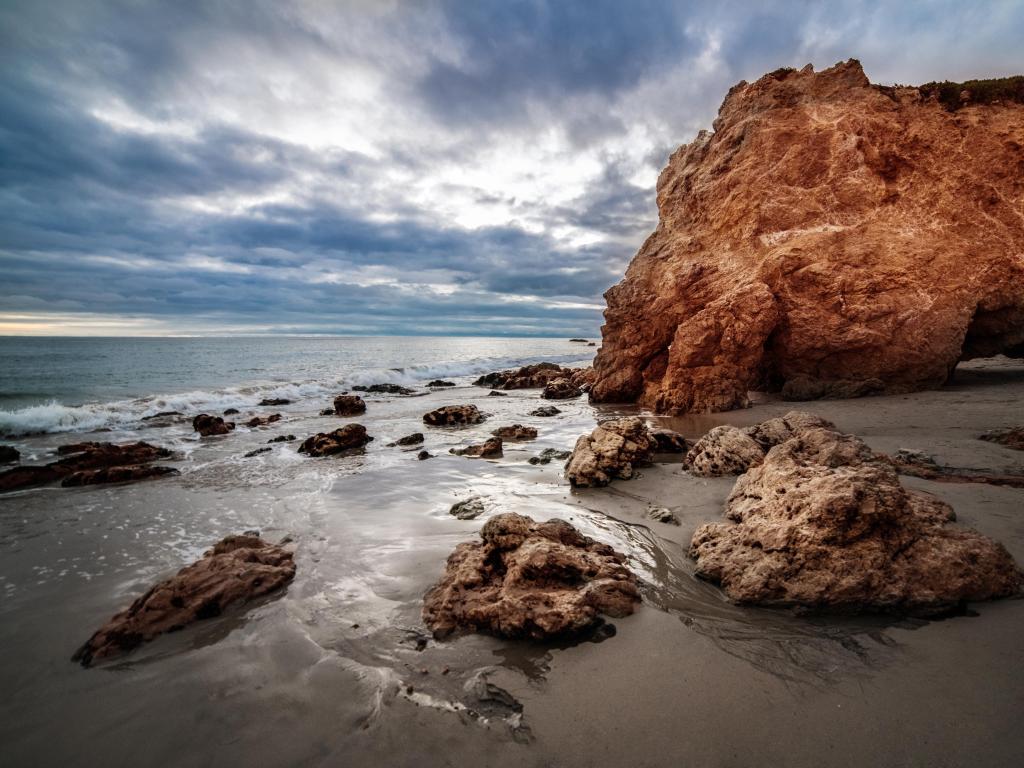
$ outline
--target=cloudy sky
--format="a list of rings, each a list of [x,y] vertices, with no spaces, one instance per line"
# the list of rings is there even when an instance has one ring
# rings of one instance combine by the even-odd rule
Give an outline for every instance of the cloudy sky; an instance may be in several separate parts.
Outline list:
[[[669,153],[710,123],[728,87],[782,66],[827,65],[859,57],[872,81],[890,84],[1024,73],[1024,2],[708,2],[600,1],[323,2],[272,0],[135,2],[1,0],[0,13],[0,333],[139,334],[243,332],[594,335],[600,323],[603,291],[619,279],[629,259],[655,224],[654,182]]]

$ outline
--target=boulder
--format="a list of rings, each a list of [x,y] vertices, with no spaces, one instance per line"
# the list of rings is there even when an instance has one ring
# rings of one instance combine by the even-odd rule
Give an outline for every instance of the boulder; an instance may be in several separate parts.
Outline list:
[[[224,416],[236,415],[239,414],[239,409],[235,408],[227,408],[223,413]]]
[[[432,426],[453,426],[477,424],[485,420],[486,416],[477,409],[476,405],[453,405],[441,407],[427,413],[422,417],[425,424]]]
[[[578,635],[602,622],[602,614],[616,618],[630,615],[640,598],[636,576],[625,566],[625,558],[610,547],[584,536],[568,523],[558,519],[539,524],[517,514],[499,514],[486,521],[480,533],[481,541],[459,544],[448,559],[444,576],[424,597],[423,621],[439,638],[461,629],[512,638],[542,639]]]
[[[20,460],[20,452],[12,446],[0,445],[0,464],[15,463]]]
[[[495,437],[491,437],[481,444],[470,445],[464,448],[454,448],[450,449],[450,453],[467,457],[482,458],[500,458],[503,454],[503,443],[501,438]]]
[[[542,406],[530,412],[529,415],[537,417],[551,417],[561,413],[560,409],[554,406],[549,405],[547,406]]]
[[[424,442],[424,434],[416,432],[388,444],[387,447],[406,446],[413,446]]]
[[[693,474],[706,477],[715,477],[741,474],[762,461],[764,456],[764,449],[742,429],[727,424],[712,429],[697,441],[685,456],[684,463]]]
[[[328,433],[318,433],[306,439],[298,448],[298,452],[315,457],[328,456],[355,449],[361,448],[374,439],[368,435],[363,425],[352,423]]]
[[[511,425],[500,427],[492,432],[491,434],[504,440],[510,440],[514,441],[521,440],[530,440],[534,439],[538,436],[538,432],[536,428],[518,424]]]
[[[285,435],[280,435],[270,439],[266,442],[271,443],[290,442],[295,440],[297,436],[290,434]]]
[[[341,416],[353,416],[362,414],[366,412],[366,405],[364,401],[360,396],[343,394],[335,397],[333,402],[334,414]]]
[[[568,459],[571,455],[571,451],[562,451],[555,449],[549,448],[543,450],[539,455],[530,457],[528,461],[531,465],[545,465],[549,463],[553,460],[563,460]]]
[[[785,416],[767,420],[744,430],[764,451],[787,440],[800,430],[812,427],[822,427],[828,429],[835,429],[835,425],[829,421],[809,413],[801,411],[790,411]]]
[[[425,450],[421,450],[417,455],[417,459],[421,461],[434,457],[434,455]]]
[[[544,388],[541,397],[547,399],[555,399],[559,400],[579,397],[584,393],[581,389],[572,383],[570,379],[566,378],[559,378],[548,383]]]
[[[961,360],[997,355],[1024,357],[1024,238],[1019,181],[1024,175],[1024,108],[1010,101],[970,104],[955,112],[917,88],[872,86],[858,62],[851,60],[816,74],[812,68],[779,70],[729,89],[712,127],[673,154],[657,182],[658,225],[629,265],[623,281],[606,292],[607,307],[591,396],[594,402],[634,402],[661,413],[722,411],[748,405],[748,390],[768,390],[799,399],[905,392],[942,386]]]
[[[542,388],[555,379],[571,377],[577,369],[565,368],[553,363],[538,363],[519,368],[489,373],[478,378],[474,383],[475,385],[508,390],[517,389]]]
[[[178,470],[171,467],[159,465],[128,465],[126,466],[114,466],[96,469],[77,471],[63,478],[61,485],[65,487],[71,487],[100,484],[130,482],[157,477],[180,474]]]
[[[281,398],[265,398],[259,402],[258,406],[276,406],[287,405],[291,403],[291,399]]]
[[[32,465],[22,465],[0,472],[0,493],[52,483],[66,476],[67,472],[62,471],[54,464],[44,466]]]
[[[277,422],[282,418],[281,414],[273,414],[266,417],[255,417],[246,422],[246,426],[250,428],[255,428],[268,425]]]
[[[380,383],[367,386],[363,385],[353,386],[351,390],[365,392],[372,394],[385,394],[408,395],[414,394],[415,390],[400,385],[389,383]]]
[[[436,379],[427,383],[426,387],[431,388],[452,387],[456,386],[454,382],[443,380]]]
[[[491,390],[488,394],[489,397],[507,397],[509,393],[496,390]]]
[[[689,447],[685,438],[680,434],[671,430],[665,429],[649,429],[649,433],[656,443],[656,453],[671,453],[676,454],[686,453]]]
[[[602,422],[588,435],[580,436],[566,466],[565,476],[574,487],[588,487],[603,486],[615,479],[629,479],[633,477],[635,468],[650,463],[656,448],[656,444],[645,423],[638,416]]]
[[[730,598],[738,603],[851,612],[887,612],[931,616],[955,611],[966,602],[1016,595],[1023,579],[1007,550],[979,533],[951,525],[954,515],[949,505],[927,494],[903,489],[891,461],[875,454],[858,438],[821,427],[808,427],[770,450],[763,461],[738,479],[725,505],[729,523],[709,523],[695,531],[689,553],[697,562],[696,575],[719,584]]]
[[[158,459],[171,457],[170,450],[141,442],[117,445],[108,443],[88,442],[69,444],[58,447],[57,452],[61,458],[44,466],[22,466],[0,473],[0,491],[14,490],[51,483],[60,479],[66,479],[65,486],[112,482],[120,482],[177,473],[169,467],[149,467],[143,466]],[[121,470],[113,473],[114,468]]]
[[[588,392],[596,379],[596,373],[592,365],[587,367],[578,369],[565,369],[572,372],[568,377],[573,386],[580,388],[584,392]]]
[[[999,444],[1012,449],[1024,451],[1024,427],[1015,427],[1006,429],[989,431],[981,435],[979,439]]]
[[[203,437],[221,435],[227,434],[235,428],[235,422],[225,422],[223,418],[207,414],[199,414],[193,420],[193,429]]]
[[[76,651],[72,659],[87,667],[96,662],[125,653],[163,633],[179,630],[196,621],[218,616],[232,605],[242,603],[278,590],[293,579],[295,572],[292,550],[270,544],[253,535],[228,536],[219,542],[198,561],[182,569],[174,576],[158,583],[133,602],[131,606],[114,616]]]
[[[474,519],[485,512],[486,509],[483,497],[476,496],[471,497],[460,501],[453,504],[448,513],[460,520],[469,520]]]

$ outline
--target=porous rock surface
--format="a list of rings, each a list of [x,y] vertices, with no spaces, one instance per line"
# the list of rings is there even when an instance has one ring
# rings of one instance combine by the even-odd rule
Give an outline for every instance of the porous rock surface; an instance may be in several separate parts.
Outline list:
[[[780,70],[731,88],[710,131],[674,152],[657,183],[659,224],[630,264],[623,281],[606,292],[607,307],[591,396],[595,402],[634,402],[665,413],[719,411],[746,406],[749,390],[764,389],[800,399],[905,392],[942,385],[960,360],[996,355],[1024,357],[1024,105],[1017,103],[967,104],[954,112],[916,89],[871,86],[859,63],[851,60],[821,72]]]
[[[602,422],[588,435],[583,435],[578,439],[566,466],[565,476],[574,487],[594,487],[606,485],[614,479],[628,479],[633,477],[635,468],[650,463],[657,446],[644,421],[636,416]]]
[[[697,562],[697,575],[721,585],[728,596],[738,603],[856,612],[867,611],[935,615],[952,611],[966,602],[1016,595],[1023,579],[1010,554],[999,544],[976,532],[951,525],[954,515],[949,505],[927,494],[904,489],[890,460],[874,453],[858,438],[818,426],[802,429],[769,451],[762,462],[738,479],[725,505],[728,522],[702,525],[691,539],[690,554]]]
[[[374,439],[368,435],[365,427],[359,424],[348,424],[343,427],[328,433],[318,433],[304,440],[298,449],[298,453],[303,453],[315,457],[329,456],[346,451],[361,448]]]
[[[427,413],[423,416],[423,422],[431,426],[452,426],[476,424],[484,421],[486,417],[475,405],[467,404],[463,405],[453,405],[440,407]]]
[[[544,388],[540,397],[547,399],[570,399],[580,397],[584,392],[568,378],[558,378],[548,383]]]
[[[602,621],[601,614],[620,618],[631,614],[640,598],[636,576],[625,566],[625,558],[610,547],[584,536],[567,522],[555,519],[540,524],[518,514],[504,513],[487,520],[480,533],[481,541],[459,544],[448,559],[444,577],[424,595],[423,620],[436,636],[445,636],[458,628],[512,638],[541,639],[579,634]]]
[[[538,432],[536,428],[518,424],[514,424],[501,427],[493,431],[491,434],[504,440],[530,440],[534,439],[538,436]]]
[[[127,652],[163,633],[178,630],[195,621],[218,616],[231,605],[244,602],[275,591],[291,581],[295,573],[292,551],[288,548],[267,543],[255,535],[245,534],[227,537],[219,542],[198,561],[182,569],[174,576],[158,583],[133,602],[130,607],[114,616],[76,651],[72,659],[87,667],[94,662]]]

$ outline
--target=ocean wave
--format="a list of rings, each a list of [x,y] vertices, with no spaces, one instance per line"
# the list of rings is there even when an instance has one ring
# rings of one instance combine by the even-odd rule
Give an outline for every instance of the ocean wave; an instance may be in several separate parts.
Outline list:
[[[541,362],[569,365],[589,363],[590,357],[584,353],[525,357],[496,357],[415,365],[402,368],[370,368],[353,371],[334,380],[318,380],[298,382],[254,382],[210,391],[202,390],[148,396],[139,399],[77,405],[67,405],[57,401],[10,410],[0,409],[0,436],[13,437],[47,433],[80,432],[102,429],[130,428],[139,425],[143,418],[165,411],[177,411],[189,415],[204,412],[219,413],[228,408],[251,408],[264,398],[283,398],[297,403],[334,394],[354,386],[389,383],[412,387],[421,386],[431,379],[456,379],[474,377],[487,372]]]

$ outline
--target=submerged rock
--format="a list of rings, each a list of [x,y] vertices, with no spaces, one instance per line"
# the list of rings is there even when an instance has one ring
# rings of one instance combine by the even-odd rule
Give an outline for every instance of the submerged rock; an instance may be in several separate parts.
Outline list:
[[[1024,427],[1015,427],[1006,429],[989,431],[981,435],[979,439],[999,444],[1012,449],[1024,451]]]
[[[1016,103],[975,104],[957,113],[915,88],[887,88],[871,85],[858,61],[850,60],[816,74],[811,68],[779,70],[729,89],[712,128],[674,152],[657,183],[658,224],[629,266],[623,281],[608,291],[602,344],[594,363],[599,376],[590,394],[595,402],[637,402],[658,412],[701,412],[727,410],[748,405],[748,391],[764,388],[792,397],[843,397],[879,392],[897,393],[942,386],[960,360],[997,355],[1024,356],[1024,228],[1020,219],[1021,137],[1024,133],[1024,110]]]
[[[483,497],[479,496],[474,496],[467,499],[457,502],[450,507],[449,514],[461,520],[469,520],[474,519],[486,511]]]
[[[689,553],[697,562],[697,575],[719,584],[731,599],[740,603],[849,611],[876,611],[931,615],[949,612],[967,602],[1015,595],[1023,580],[1009,553],[999,544],[976,532],[949,525],[954,518],[951,507],[928,494],[902,489],[891,461],[874,453],[858,438],[821,427],[808,427],[771,449],[761,464],[739,478],[726,504],[726,515],[733,523],[709,523],[695,531]]]
[[[417,459],[421,461],[434,457],[434,455],[425,450],[421,450],[417,455]]]
[[[20,461],[20,452],[12,446],[0,445],[0,464],[13,463]]]
[[[193,418],[193,429],[203,437],[221,435],[227,434],[235,428],[235,422],[225,422],[223,418],[207,414],[200,414]]]
[[[244,454],[243,458],[251,458],[263,454],[271,452],[273,448],[267,447],[260,447],[262,448],[255,449]]]
[[[565,476],[573,486],[582,487],[604,486],[615,479],[628,479],[634,476],[635,467],[650,463],[656,448],[656,444],[645,423],[638,416],[602,422],[588,435],[581,436],[577,441],[566,467]]]
[[[440,407],[423,415],[423,422],[431,426],[448,426],[477,424],[485,420],[486,416],[474,405],[453,405]]]
[[[558,408],[549,404],[548,406],[542,406],[530,412],[529,415],[537,417],[551,417],[563,412]]]
[[[503,443],[501,438],[495,437],[491,437],[481,444],[470,445],[464,448],[454,448],[450,449],[450,453],[468,457],[491,458],[497,458],[503,456]]]
[[[571,451],[562,451],[555,449],[549,448],[543,450],[539,455],[530,457],[528,463],[535,465],[545,465],[549,463],[553,460],[563,460],[568,459],[571,455]]]
[[[235,408],[227,408],[223,413],[224,416],[235,415],[239,414],[239,409]]]
[[[77,651],[71,659],[85,665],[127,652],[163,633],[178,630],[196,621],[218,616],[231,605],[248,601],[279,589],[291,581],[295,573],[292,550],[270,544],[255,536],[227,536],[198,561],[184,568],[174,576],[153,586],[127,609],[115,615],[83,645]]]
[[[519,424],[507,425],[494,430],[491,434],[506,440],[530,440],[534,439],[538,436],[538,432],[536,428],[531,427]]]
[[[291,403],[291,399],[281,398],[267,398],[260,401],[258,405],[261,406],[276,406],[287,405]]]
[[[491,390],[488,394],[489,397],[507,397],[508,393],[497,390]]]
[[[564,368],[554,363],[537,363],[519,368],[489,373],[478,378],[474,383],[476,385],[508,390],[519,389],[542,388],[555,379],[571,377],[578,369]]]
[[[727,424],[712,429],[697,441],[685,456],[685,465],[694,474],[706,477],[716,477],[733,474],[742,474],[752,467],[760,464],[764,457],[764,449],[742,429]]]
[[[427,383],[427,388],[455,387],[456,383],[449,381],[436,379]]]
[[[296,440],[296,435],[288,434],[286,435],[282,435],[272,438],[267,441],[269,443],[273,443],[288,442]]]
[[[333,414],[340,416],[351,416],[363,414],[366,410],[366,405],[364,400],[358,395],[353,395],[343,394],[334,398],[333,405]]]
[[[541,639],[578,634],[600,623],[602,614],[620,618],[631,614],[640,598],[636,577],[625,565],[625,558],[610,547],[580,534],[572,525],[558,519],[539,524],[517,514],[499,514],[487,521],[480,532],[482,541],[459,544],[449,558],[442,580],[427,592],[424,599],[423,620],[436,636],[444,637],[458,628],[513,638]]]
[[[171,467],[159,465],[125,465],[77,471],[63,478],[61,485],[65,487],[71,487],[100,484],[130,482],[157,477],[180,474],[178,470]]]
[[[181,412],[175,411],[162,411],[148,416],[142,417],[141,421],[148,421],[166,419],[185,416]],[[230,412],[238,413],[238,411],[234,409],[229,409],[229,411],[225,411],[225,416]]]
[[[0,473],[0,492],[46,484],[64,478],[70,480],[64,485],[80,485],[107,482],[118,482],[176,473],[172,468],[141,466],[172,455],[169,450],[143,442],[120,444],[84,442],[60,446],[57,451],[62,458],[45,466],[22,466]],[[115,467],[123,471],[110,472]],[[77,473],[80,477],[69,479]]]
[[[353,423],[328,433],[318,433],[306,439],[298,448],[298,452],[307,454],[313,457],[319,457],[337,454],[346,451],[361,448],[374,439],[368,435],[364,426]]]
[[[246,422],[246,426],[250,428],[255,428],[265,426],[276,422],[282,419],[281,414],[273,414],[266,417],[255,417]]]
[[[387,444],[387,447],[408,446],[416,445],[424,442],[424,434],[416,432],[398,439],[395,441]]]
[[[584,392],[567,378],[560,378],[552,381],[544,387],[541,397],[547,399],[570,399],[580,397]]]
[[[366,392],[372,394],[386,394],[409,395],[414,394],[415,390],[400,385],[389,383],[380,383],[367,386],[363,385],[352,386],[352,390]]]

